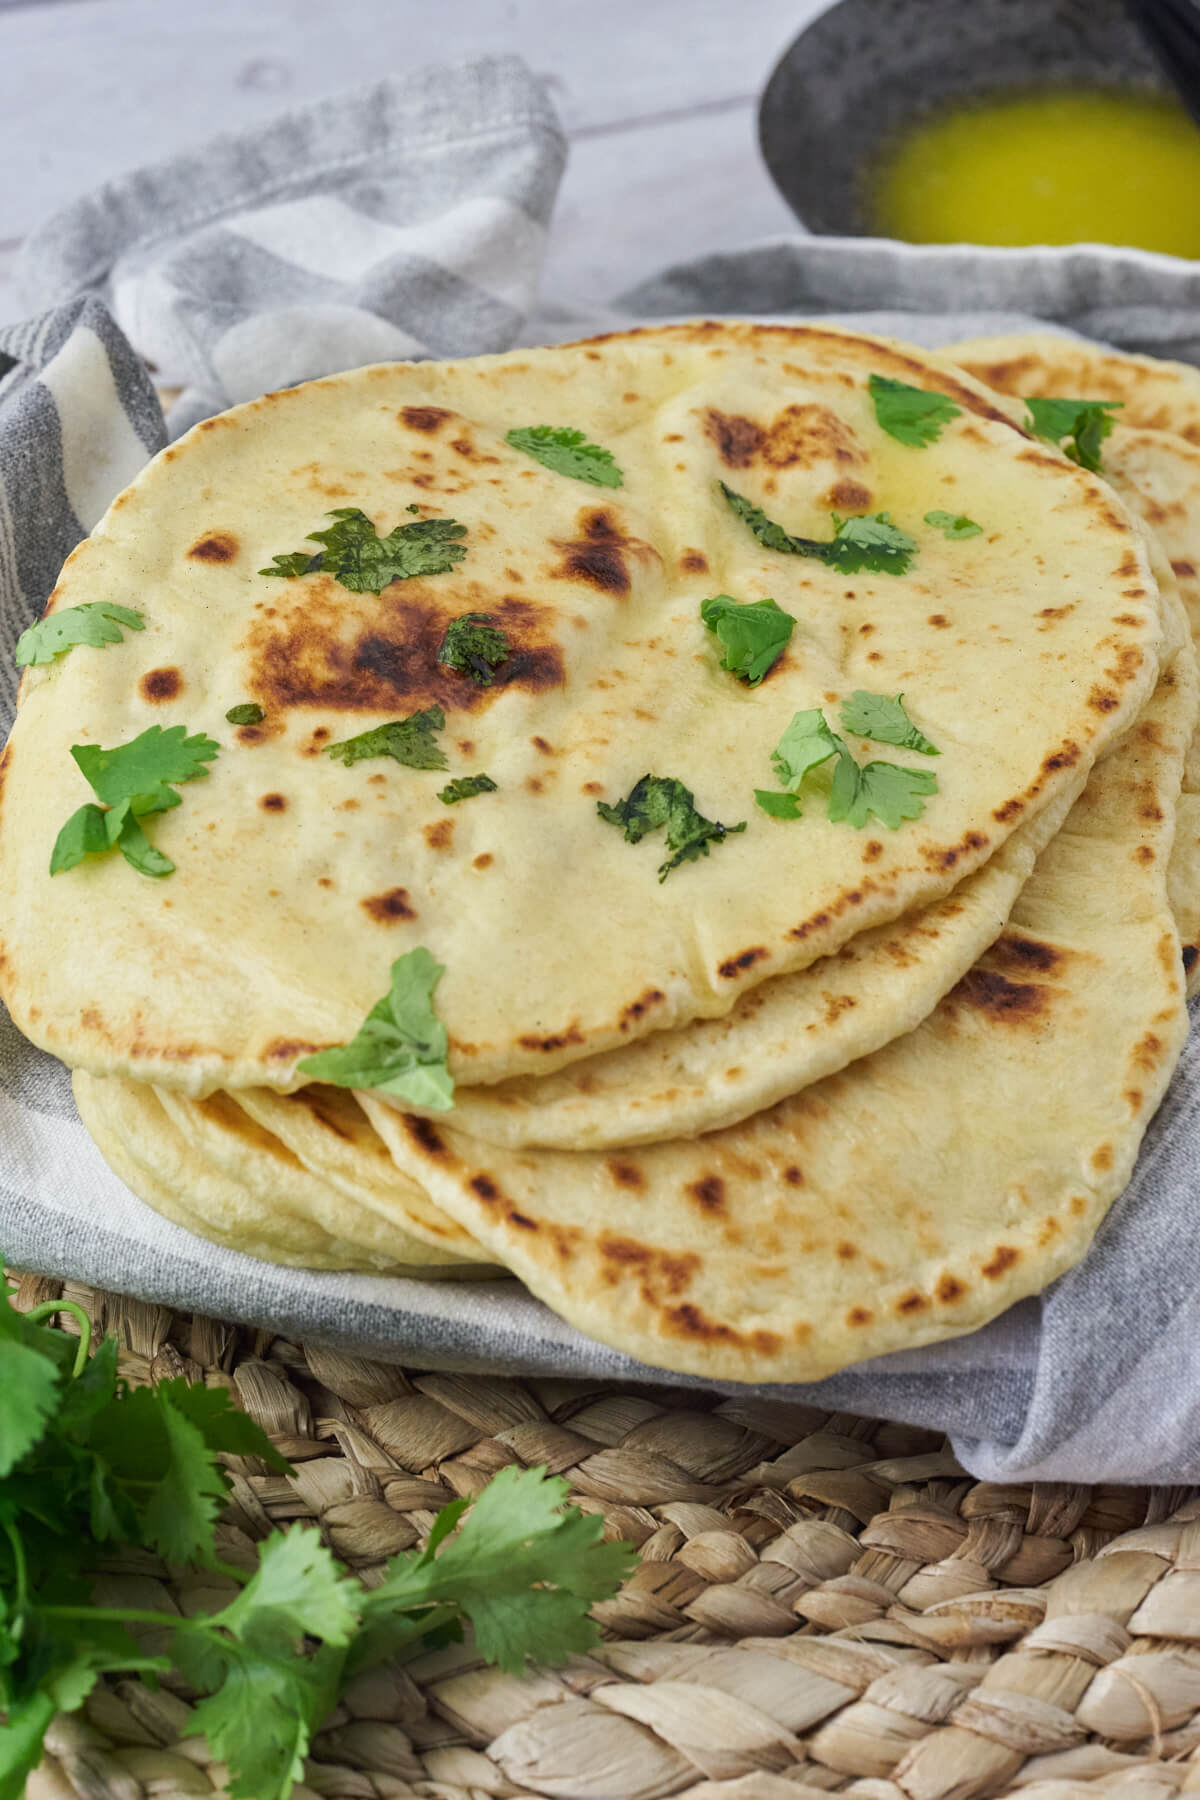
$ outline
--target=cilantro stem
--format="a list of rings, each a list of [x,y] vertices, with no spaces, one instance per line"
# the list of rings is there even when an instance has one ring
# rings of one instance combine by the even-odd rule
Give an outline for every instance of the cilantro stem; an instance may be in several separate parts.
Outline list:
[[[44,1617],[68,1620],[101,1621],[123,1624],[131,1622],[175,1629],[186,1623],[197,1624],[180,1614],[169,1614],[137,1609],[115,1609],[90,1606],[50,1606],[39,1606],[39,1614]]]
[[[208,1565],[213,1571],[223,1574],[237,1582],[239,1586],[244,1586],[248,1583],[252,1576],[236,1566],[217,1558],[213,1558]]]
[[[62,1312],[70,1313],[78,1322],[80,1329],[80,1343],[72,1373],[72,1379],[78,1378],[87,1363],[91,1344],[92,1322],[85,1310],[76,1302],[61,1299],[44,1302],[25,1315],[28,1323],[33,1324]]]
[[[17,1612],[23,1612],[27,1604],[28,1592],[27,1565],[22,1542],[19,1534],[10,1522],[4,1521],[3,1527],[12,1551],[16,1575],[18,1595]]]

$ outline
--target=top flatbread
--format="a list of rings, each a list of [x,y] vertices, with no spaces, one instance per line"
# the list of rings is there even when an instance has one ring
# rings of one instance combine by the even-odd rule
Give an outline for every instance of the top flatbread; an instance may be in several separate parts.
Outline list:
[[[52,605],[109,599],[144,609],[147,629],[102,652],[83,649],[27,675],[0,796],[0,986],[22,1030],[69,1063],[201,1094],[219,1086],[294,1087],[301,1055],[349,1039],[387,985],[391,960],[421,943],[446,967],[436,1004],[451,1033],[451,1069],[464,1084],[554,1068],[659,1028],[728,1011],[744,988],[833,952],[854,935],[938,899],[1069,788],[1134,717],[1155,683],[1162,632],[1142,536],[1106,486],[1027,438],[985,391],[901,346],[815,328],[691,325],[457,365],[386,366],[308,384],[210,420],[156,460],[68,562]],[[905,696],[913,716],[942,751],[926,816],[895,831],[830,824],[817,806],[786,826],[755,811],[753,788],[773,784],[769,754],[796,709],[837,703],[856,688]],[[178,872],[152,884],[109,856],[50,879],[48,860],[58,827],[90,795],[68,752],[72,743],[122,744],[153,722],[209,732],[222,754],[151,832]],[[357,595],[322,573],[270,582],[256,572],[349,504],[389,531],[413,505],[467,525],[468,557],[452,572]],[[799,535],[829,537],[832,512],[886,511],[919,542],[909,575],[853,574],[763,548],[720,498],[721,477]],[[656,840],[633,847],[595,813],[649,771],[685,781],[704,815],[748,828],[658,885]],[[436,702],[445,709],[449,775],[487,770],[499,790],[449,810],[436,797],[448,773],[329,759],[322,746]],[[713,593],[775,599],[799,621],[786,655],[755,690],[725,674],[697,608]],[[505,444],[509,428],[546,423],[577,427],[614,454],[625,484],[612,492],[563,477]],[[880,430],[866,389],[872,372],[950,393],[962,410],[927,449],[908,448]],[[488,689],[437,666],[445,623],[466,611],[488,611],[517,647]],[[985,530],[955,543],[922,522],[929,509],[965,511]],[[267,710],[262,726],[226,727],[226,709],[253,698]]]
[[[1122,409],[1103,448],[1103,471],[1129,506],[1147,523],[1169,561],[1196,641],[1200,644],[1200,370],[1188,365],[1110,351],[1080,341],[1048,333],[966,340],[942,353],[1005,395],[1118,399]],[[1187,757],[1169,874],[1172,905],[1181,936],[1189,995],[1200,990],[1200,744],[1193,742]],[[1018,405],[1012,416],[1021,418],[1025,409]]]
[[[1200,371],[1191,365],[1109,350],[1081,340],[1047,332],[975,338],[948,346],[943,354],[989,386],[1005,394],[1121,401],[1123,424],[1172,432],[1200,446]]]

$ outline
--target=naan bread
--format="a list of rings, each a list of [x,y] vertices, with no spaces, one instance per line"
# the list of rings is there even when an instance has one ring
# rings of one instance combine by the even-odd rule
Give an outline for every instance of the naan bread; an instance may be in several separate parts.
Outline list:
[[[1103,471],[1131,510],[1148,526],[1171,564],[1196,642],[1200,642],[1200,371],[1191,366],[1116,352],[1048,333],[971,340],[949,347],[944,357],[1009,397],[1037,396],[1120,400],[1123,410],[1103,448]],[[1194,743],[1187,759],[1169,875],[1172,905],[1181,935],[1189,994],[1200,991],[1200,743]],[[1017,404],[1011,414],[1018,423],[1027,409]]]
[[[1187,1032],[1180,951],[1165,882],[1185,750],[1197,720],[1196,660],[1189,644],[1172,659],[1142,720],[1096,770],[1062,830],[1046,849],[996,944],[916,1031],[730,1131],[618,1152],[505,1150],[468,1138],[453,1125],[408,1119],[369,1097],[362,1103],[402,1169],[575,1327],[655,1365],[719,1380],[813,1380],[851,1361],[971,1330],[1055,1278],[1083,1255],[1107,1209],[1128,1181],[1144,1129],[1159,1102]]]
[[[380,1212],[306,1166],[277,1135],[262,1127],[227,1093],[194,1102],[121,1077],[97,1078],[77,1069],[72,1082],[81,1117],[108,1164],[135,1194],[164,1216],[200,1236],[269,1262],[294,1266],[440,1278],[473,1278],[505,1272],[455,1222],[438,1214],[413,1184],[393,1172],[387,1209]],[[326,1135],[325,1161],[336,1155],[338,1119],[332,1107],[310,1115]],[[369,1156],[360,1144],[365,1178],[371,1171]],[[413,1191],[422,1234],[414,1234]]]
[[[146,631],[28,672],[1,774],[0,986],[21,1029],[70,1064],[198,1095],[222,1086],[297,1087],[303,1054],[350,1038],[383,991],[393,958],[421,943],[446,967],[436,1002],[451,1035],[450,1069],[464,1086],[557,1067],[681,1023],[728,1013],[743,990],[826,957],[863,932],[935,903],[1062,795],[1135,718],[1156,678],[1162,632],[1142,537],[1104,484],[1027,439],[982,388],[899,346],[818,328],[689,325],[461,364],[380,367],[307,384],[207,421],[152,464],[69,560],[52,605],[109,599],[145,610]],[[834,826],[814,807],[799,826],[756,813],[752,789],[772,781],[768,755],[797,708],[836,705],[855,688],[898,692],[942,752],[926,816],[895,831]],[[55,833],[89,793],[68,752],[72,742],[120,744],[153,722],[211,732],[222,754],[152,831],[178,871],[160,884],[140,880],[115,855],[48,877]],[[275,552],[294,550],[333,505],[358,505],[386,532],[413,506],[468,525],[468,558],[448,573],[355,595],[323,573],[271,582],[257,573]],[[797,532],[829,536],[831,511],[886,510],[920,542],[910,575],[854,574],[764,549],[720,498],[721,477]],[[655,842],[633,847],[596,815],[596,799],[619,800],[647,769],[686,781],[704,814],[748,829],[657,884]],[[436,797],[446,773],[330,760],[322,746],[435,702],[446,709],[450,774],[487,770],[500,790],[448,810]],[[755,690],[724,674],[697,607],[713,592],[776,600],[799,620],[786,656]],[[563,477],[505,444],[507,429],[546,421],[576,426],[614,453],[626,484],[612,493]],[[951,393],[963,411],[927,449],[902,446],[879,428],[866,390],[872,371]],[[487,689],[438,666],[434,654],[448,619],[483,609],[502,622],[518,649]],[[931,507],[977,514],[982,535],[951,543],[921,521]],[[226,708],[251,698],[267,709],[263,725],[224,726]]]
[[[1082,340],[1047,332],[974,338],[949,345],[943,355],[987,385],[1005,394],[1113,400],[1123,403],[1122,422],[1128,425],[1173,432],[1200,446],[1200,370],[1188,364],[1110,350]]]
[[[1086,771],[1077,771],[1077,780],[1035,819],[1017,830],[986,864],[934,905],[854,937],[843,949],[799,972],[775,977],[746,992],[729,1014],[641,1038],[633,1044],[573,1063],[551,1075],[518,1077],[499,1084],[458,1089],[454,1114],[455,1127],[480,1140],[505,1146],[544,1145],[571,1149],[616,1147],[715,1130],[738,1122],[913,1029],[999,934],[1041,848],[1056,834],[1082,787]],[[278,1098],[285,1107],[301,1095]]]

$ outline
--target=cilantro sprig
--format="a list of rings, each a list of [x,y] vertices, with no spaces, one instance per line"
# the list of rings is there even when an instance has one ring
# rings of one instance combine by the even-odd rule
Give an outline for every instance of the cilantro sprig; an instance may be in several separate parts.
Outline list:
[[[229,1767],[228,1791],[235,1800],[285,1800],[302,1777],[309,1743],[352,1679],[380,1662],[458,1637],[469,1622],[482,1657],[517,1675],[528,1657],[547,1665],[589,1648],[599,1636],[588,1608],[614,1593],[636,1560],[630,1545],[602,1543],[603,1519],[564,1505],[568,1484],[539,1470],[503,1469],[473,1502],[457,1499],[438,1514],[424,1549],[395,1556],[368,1591],[341,1567],[314,1528],[296,1527],[266,1537],[253,1574],[219,1559],[215,1526],[230,1487],[220,1459],[255,1455],[277,1474],[291,1471],[259,1427],[231,1405],[228,1391],[174,1379],[132,1390],[118,1374],[118,1340],[107,1337],[89,1360],[91,1324],[74,1302],[52,1301],[23,1316],[0,1290],[0,1773],[0,1800],[20,1800],[54,1714],[78,1710],[104,1675],[180,1676],[203,1695],[188,1724]],[[179,1613],[97,1606],[93,1597],[98,1564],[131,1548],[214,1571],[237,1591],[219,1610]],[[45,1323],[56,1312],[75,1319],[79,1340]],[[132,1633],[152,1628],[163,1648],[148,1655]]]
[[[941,531],[947,540],[954,541],[969,538],[982,533],[983,527],[964,515],[958,515],[945,510],[931,510],[924,515],[924,522]]]
[[[483,793],[497,791],[498,785],[492,778],[485,773],[453,778],[438,794],[439,800],[448,805],[457,803]]]
[[[78,646],[103,648],[110,644],[123,642],[123,629],[141,631],[145,628],[144,615],[138,610],[107,602],[90,602],[49,614],[25,629],[17,639],[15,658],[18,667],[48,664]]]
[[[444,1111],[453,1108],[454,1081],[447,1068],[448,1040],[446,1029],[433,1010],[433,992],[445,970],[422,945],[392,962],[390,991],[373,1006],[352,1041],[300,1060],[298,1070],[332,1085],[385,1092],[433,1110]]]
[[[615,489],[623,486],[623,475],[610,451],[588,441],[582,430],[543,425],[512,429],[506,435],[506,441],[510,446],[531,456],[556,473],[603,487]]]
[[[441,770],[448,767],[448,758],[436,739],[436,733],[445,728],[445,716],[441,707],[436,704],[399,720],[391,721],[346,740],[337,741],[326,746],[325,753],[349,767],[362,760],[387,756],[410,768]]]
[[[1093,472],[1102,472],[1101,445],[1113,430],[1114,420],[1108,415],[1124,406],[1121,401],[1034,397],[1024,397],[1028,408],[1027,427],[1045,440],[1058,443],[1067,438],[1063,453],[1080,466]]]
[[[939,790],[934,774],[878,760],[860,766],[843,739],[831,729],[821,709],[808,709],[795,713],[770,759],[783,792],[755,790],[759,807],[776,819],[793,820],[803,816],[799,793],[809,774],[836,756],[827,798],[827,815],[831,822],[847,822],[861,829],[872,815],[889,829],[897,829],[903,821],[923,816],[925,797]],[[899,695],[893,700],[859,690],[842,706],[841,723],[854,734],[935,755],[939,753],[906,716]]]
[[[486,614],[472,612],[462,615],[450,621],[437,652],[437,662],[471,677],[478,686],[490,686],[493,680],[493,670],[509,659],[512,647],[507,636]]]
[[[936,747],[909,718],[903,703],[903,693],[892,697],[856,689],[840,707],[840,720],[845,730],[856,736],[933,756],[941,754]]]
[[[601,818],[622,830],[626,842],[637,844],[648,834],[665,826],[669,856],[658,868],[659,883],[684,862],[708,856],[710,843],[721,843],[729,836],[746,831],[746,821],[730,826],[706,818],[695,808],[693,794],[677,779],[656,776],[648,773],[638,780],[626,798],[614,805],[599,801],[596,807]]]
[[[392,582],[447,572],[466,556],[466,527],[451,519],[423,519],[395,527],[387,536],[381,539],[374,524],[360,508],[338,508],[327,514],[337,523],[306,535],[325,547],[315,554],[302,551],[273,556],[273,567],[259,569],[259,575],[291,579],[324,570],[350,591],[378,594]]]
[[[861,830],[873,815],[890,830],[898,829],[902,822],[919,818],[924,813],[925,797],[937,792],[937,779],[931,772],[880,761],[859,765],[848,752],[841,755],[835,768],[828,808],[828,818],[834,822],[845,821]]]
[[[905,446],[925,448],[938,439],[945,425],[961,414],[962,408],[946,394],[915,387],[872,372],[868,384],[877,422],[886,433]]]
[[[703,623],[717,638],[726,651],[720,666],[751,686],[758,685],[783,654],[795,625],[795,619],[769,598],[760,601],[740,603],[722,593],[701,603],[700,612]]]
[[[106,750],[96,745],[72,745],[71,754],[100,803],[82,805],[60,830],[50,857],[51,876],[75,867],[85,858],[119,848],[129,864],[143,874],[160,878],[172,873],[176,865],[149,843],[139,822],[144,817],[173,809],[182,802],[174,786],[209,775],[206,764],[219,754],[219,744],[201,733],[189,736],[183,724],[166,729],[155,724],[125,745]]]
[[[809,539],[790,534],[749,499],[720,482],[719,487],[732,511],[742,520],[765,547],[778,552],[815,558],[849,575],[863,570],[899,575],[907,574],[917,547],[916,540],[892,522],[888,512],[843,518],[835,513],[831,514],[836,532],[832,540]]]

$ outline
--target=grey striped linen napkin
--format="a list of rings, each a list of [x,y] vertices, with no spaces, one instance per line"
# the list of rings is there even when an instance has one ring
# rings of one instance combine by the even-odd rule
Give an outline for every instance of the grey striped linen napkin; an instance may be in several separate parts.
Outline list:
[[[142,357],[185,394],[170,416],[171,434],[209,412],[273,386],[384,357],[465,354],[572,335],[598,324],[696,312],[828,315],[936,343],[979,328],[1027,323],[1029,311],[1125,344],[1200,359],[1200,269],[1167,259],[1099,249],[1052,253],[913,251],[892,245],[791,240],[669,271],[605,316],[533,310],[541,250],[564,154],[560,131],[538,87],[519,63],[498,58],[310,107],[257,132],[117,181],[61,214],[29,242],[23,271],[30,300],[45,316],[0,332],[0,730],[8,730],[15,697],[11,653],[18,631],[39,612],[65,554],[168,435]],[[1191,1125],[1200,1084],[1200,1032],[1194,1034],[1131,1183],[1082,1267],[983,1330],[954,1342],[876,1360],[814,1385],[760,1390],[832,1410],[880,1414],[948,1430],[964,1463],[983,1478],[1200,1480],[1200,1235],[1195,1231],[1199,1152]],[[646,1368],[571,1330],[512,1281],[463,1287],[275,1268],[193,1238],[141,1205],[107,1169],[76,1115],[65,1069],[24,1041],[0,1009],[0,1251],[18,1265],[423,1366],[699,1385]]]

